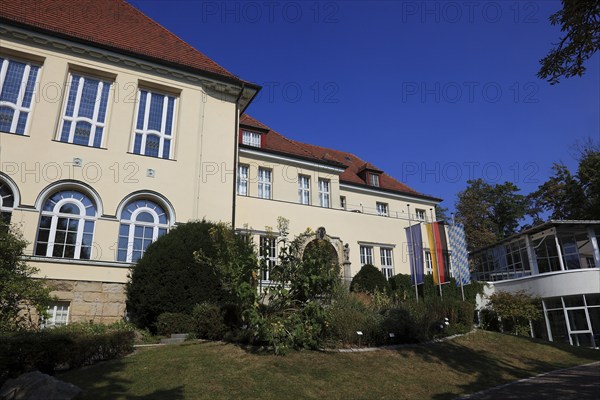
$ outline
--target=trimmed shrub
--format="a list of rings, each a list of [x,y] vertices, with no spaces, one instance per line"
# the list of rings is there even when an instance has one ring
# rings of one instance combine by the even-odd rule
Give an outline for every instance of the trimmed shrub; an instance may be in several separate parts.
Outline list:
[[[128,328],[112,328],[108,326],[100,325],[100,328],[91,328],[85,324],[77,324],[73,326],[62,327],[44,330],[40,332],[23,332],[0,335],[0,387],[3,381],[29,371],[36,370],[53,375],[56,369],[76,368],[93,363],[97,361],[118,358],[133,351],[134,331]]]
[[[361,269],[353,278],[350,287],[350,291],[357,292],[364,292],[373,293],[378,291],[381,292],[386,292],[389,288],[388,282],[379,269],[372,265],[366,264]]]
[[[163,313],[158,316],[156,325],[158,334],[167,336],[172,334],[185,333],[189,333],[194,331],[194,323],[193,319],[190,315],[182,313]]]
[[[232,286],[224,277],[232,266],[248,266],[255,269],[255,257],[252,245],[239,236],[231,234],[224,240],[224,231],[231,228],[224,225],[201,221],[196,221],[179,225],[150,245],[143,256],[134,267],[127,288],[127,306],[133,322],[138,326],[156,331],[156,322],[159,315],[166,312],[191,314],[195,305],[204,302],[223,304],[236,301],[235,290],[239,285]]]
[[[225,321],[225,313],[219,305],[208,303],[202,303],[195,306],[192,313],[192,320],[195,332],[197,337],[212,340],[222,340],[226,334],[230,330]]]

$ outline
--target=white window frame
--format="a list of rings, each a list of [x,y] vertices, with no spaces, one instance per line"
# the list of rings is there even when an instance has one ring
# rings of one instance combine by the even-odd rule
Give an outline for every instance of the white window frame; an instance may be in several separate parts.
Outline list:
[[[378,202],[376,202],[376,205],[377,215],[381,216],[385,216],[385,217],[389,216],[389,210],[388,203]]]
[[[102,128],[102,137],[98,147],[102,149],[106,134],[106,121],[108,116],[110,100],[110,92],[111,82],[103,79],[70,71],[68,81],[68,86],[69,90],[65,91],[65,96],[61,121],[57,135],[57,140],[68,143],[74,143],[77,124],[80,122],[88,122],[91,126],[87,146],[94,147],[96,133],[98,128]],[[95,80],[99,82],[94,101],[94,107],[93,116],[91,119],[87,117],[79,116],[83,91],[86,80]],[[68,106],[71,88],[73,87],[73,80],[76,75],[79,79],[72,116],[66,116]],[[99,115],[102,104],[102,94],[105,85],[109,85],[109,93],[106,99],[104,118],[103,122],[99,120]],[[71,124],[67,140],[62,139],[63,126],[66,122],[70,122]]]
[[[29,128],[33,106],[36,101],[36,94],[42,67],[29,61],[5,57],[4,55],[0,55],[3,59],[0,66],[0,94],[2,91],[4,86],[9,64],[13,62],[25,64],[25,66],[16,103],[13,103],[9,101],[0,101],[0,106],[6,106],[14,110],[9,133],[23,135],[27,135]],[[33,67],[37,70],[30,103],[29,106],[23,106],[23,104],[29,79]],[[27,118],[22,133],[17,133],[18,122],[22,113],[27,113]]]
[[[249,192],[249,165],[243,164],[238,165],[237,188],[237,195],[248,196]]]
[[[12,214],[15,204],[15,194],[11,186],[7,183],[0,179],[0,214],[3,218],[6,214],[7,215],[6,220],[2,218],[1,217],[0,222],[10,222],[10,218]]]
[[[130,153],[154,157],[154,156],[146,154],[146,144],[148,135],[154,135],[159,137],[159,143],[158,156],[155,158],[173,159],[174,145],[178,100],[178,96],[170,93],[165,93],[145,88],[139,88],[138,90],[136,110],[134,120],[134,126],[133,135],[130,148]],[[161,120],[161,130],[148,129],[150,115],[151,99],[153,94],[163,97],[163,106]],[[140,129],[136,128],[139,117],[142,92],[147,92],[145,106],[143,113],[143,127]],[[173,108],[173,114],[171,120],[171,134],[166,134],[168,114],[168,100],[170,96],[174,99]],[[135,152],[136,134],[142,135],[139,154]],[[165,141],[170,140],[169,153],[167,158],[163,157]]]
[[[60,302],[54,303],[48,306],[47,310],[46,310],[49,316],[48,318],[42,318],[41,325],[42,328],[49,328],[59,326],[63,326],[68,325],[69,318],[70,312],[70,302]]]
[[[425,274],[429,275],[433,275],[432,258],[431,251],[429,250],[425,250],[424,252],[425,256],[424,258],[425,270]]]
[[[369,175],[369,183],[371,186],[378,187],[380,186],[379,177],[379,175],[371,173]]]
[[[320,178],[318,181],[319,198],[320,202],[320,206],[325,208],[329,208],[331,204],[330,199],[330,180]]]
[[[363,266],[367,264],[374,265],[373,252],[373,247],[371,246],[360,245],[360,260],[361,266]]]
[[[298,177],[298,190],[299,202],[300,204],[309,205],[311,204],[310,185],[310,176],[299,174]]]
[[[258,172],[258,197],[265,199],[272,199],[272,169],[259,167]]]
[[[426,219],[426,210],[420,209],[415,209],[415,219],[419,221],[425,221]]]
[[[137,207],[131,214],[129,219],[120,218],[120,227],[124,225],[128,227],[127,243],[126,260],[120,260],[118,250],[117,253],[117,261],[132,263],[138,260],[133,260],[134,251],[141,252],[142,256],[146,252],[146,248],[138,249],[134,249],[135,235],[135,227],[152,228],[152,242],[156,241],[160,235],[160,231],[162,228],[165,232],[168,232],[169,226],[169,218],[167,213],[162,206],[152,200],[140,199],[136,199],[129,202],[124,209],[128,207],[132,204],[141,201],[149,201],[159,207],[161,212],[166,216],[166,223],[160,223],[160,216],[155,207],[148,205]],[[149,213],[154,218],[154,222],[138,221],[137,216],[143,212]]]
[[[270,282],[270,273],[272,268],[276,266],[278,257],[277,252],[277,241],[275,237],[267,235],[261,235],[259,241],[259,256],[261,260],[263,260],[267,267],[267,270],[263,269],[260,271],[261,275],[260,276],[262,281],[266,282]],[[267,250],[267,254],[265,254],[265,250]]]
[[[381,270],[384,276],[389,280],[394,274],[393,250],[392,248],[385,247],[381,247],[380,252]]]
[[[242,144],[260,148],[261,146],[261,139],[262,135],[260,133],[242,130]]]
[[[85,223],[88,222],[93,222],[92,237],[92,244],[95,230],[95,222],[97,218],[97,204],[96,206],[90,198],[95,209],[95,213],[92,217],[86,214],[86,207],[80,199],[73,197],[64,197],[55,203],[51,211],[43,210],[44,206],[49,199],[57,193],[70,191],[68,190],[63,190],[58,192],[54,192],[51,196],[44,200],[41,213],[41,217],[49,217],[51,218],[48,241],[43,243],[47,244],[46,254],[34,254],[48,257],[61,258],[71,258],[62,256],[54,256],[53,254],[57,231],[58,222],[60,218],[74,219],[78,221],[76,236],[74,254],[72,259],[81,259],[81,252]],[[74,204],[79,210],[79,214],[62,213],[59,211],[64,204]],[[38,224],[37,233],[39,237],[41,218]],[[89,196],[77,191],[73,191],[78,195]],[[90,260],[92,256],[93,245],[90,250]],[[37,239],[34,251],[37,249],[38,241]]]

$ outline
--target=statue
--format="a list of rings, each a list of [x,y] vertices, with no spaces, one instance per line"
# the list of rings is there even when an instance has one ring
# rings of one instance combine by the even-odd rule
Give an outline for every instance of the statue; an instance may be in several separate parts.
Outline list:
[[[347,242],[344,246],[343,251],[343,258],[344,262],[349,262],[349,251],[350,253],[349,245]]]

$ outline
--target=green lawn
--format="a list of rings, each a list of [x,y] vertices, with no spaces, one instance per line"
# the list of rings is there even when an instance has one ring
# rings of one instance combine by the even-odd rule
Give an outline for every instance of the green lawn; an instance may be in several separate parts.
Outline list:
[[[69,381],[85,390],[85,399],[92,400],[142,399],[146,400],[241,399],[448,399],[544,372],[600,360],[600,351],[571,347],[483,331],[479,331],[447,342],[399,349],[360,353],[293,352],[285,356],[258,353],[235,345],[215,342],[191,343],[154,348],[146,348],[124,359],[110,361],[59,375],[59,379]]]

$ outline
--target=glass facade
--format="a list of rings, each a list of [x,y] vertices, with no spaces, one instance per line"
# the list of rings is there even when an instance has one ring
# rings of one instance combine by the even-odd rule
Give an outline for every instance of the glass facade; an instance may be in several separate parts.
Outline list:
[[[474,252],[470,255],[472,266],[472,276],[474,280],[485,281],[500,281],[534,275],[528,254],[527,237],[529,237],[531,254],[535,257],[539,274],[555,272],[565,270],[574,270],[595,267],[594,250],[586,225],[582,224],[575,224],[556,227],[530,235],[520,235],[511,240],[493,247]],[[598,235],[600,229],[595,229],[597,239]]]
[[[597,293],[587,294],[557,297],[543,299],[544,311],[544,317],[546,321],[548,332],[541,337],[557,342],[562,342],[577,346],[590,347],[600,347],[600,294]]]

